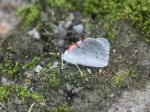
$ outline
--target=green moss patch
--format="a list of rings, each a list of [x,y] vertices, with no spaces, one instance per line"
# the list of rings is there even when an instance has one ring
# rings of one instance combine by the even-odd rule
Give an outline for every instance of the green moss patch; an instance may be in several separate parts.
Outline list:
[[[76,11],[80,11],[85,16],[94,14],[97,18],[97,22],[101,24],[106,30],[106,33],[109,39],[109,36],[113,41],[116,36],[116,31],[111,26],[116,27],[114,24],[120,20],[126,20],[131,21],[132,24],[134,28],[138,29],[141,33],[146,41],[146,42],[150,43],[150,26],[149,28],[150,22],[149,16],[150,12],[149,8],[150,6],[150,1],[146,0],[140,1],[142,0],[108,0],[83,0],[85,1],[79,0],[80,1],[73,0],[69,1],[65,0],[54,0],[56,1],[50,0],[45,0],[44,2],[41,0],[35,0],[34,4],[30,7],[26,7],[19,10],[19,13],[24,20],[27,27],[28,26],[34,23],[34,26],[41,27],[45,27],[44,24],[45,24],[42,19],[42,12],[43,12],[47,15],[51,10],[51,9],[55,10],[56,8],[57,16],[61,18],[62,12]],[[53,16],[49,16],[49,18],[53,18]],[[109,28],[106,28],[106,24],[107,24]],[[53,22],[51,21],[46,21],[49,22]],[[51,19],[50,19],[48,20],[53,20]]]

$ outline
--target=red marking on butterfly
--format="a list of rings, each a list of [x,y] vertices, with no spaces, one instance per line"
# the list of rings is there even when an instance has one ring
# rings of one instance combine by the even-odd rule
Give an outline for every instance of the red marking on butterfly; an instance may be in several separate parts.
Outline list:
[[[69,46],[68,51],[68,53],[73,46],[78,46],[76,47],[80,48],[76,42],[75,44],[74,44],[70,46]]]

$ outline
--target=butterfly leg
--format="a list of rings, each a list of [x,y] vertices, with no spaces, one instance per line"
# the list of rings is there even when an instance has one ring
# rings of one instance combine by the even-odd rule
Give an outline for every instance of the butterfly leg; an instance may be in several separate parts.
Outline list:
[[[61,65],[62,63],[61,68],[62,69],[64,67],[63,60],[61,57],[61,63],[62,61]]]
[[[82,75],[82,73],[79,67],[76,63],[74,59],[74,57],[72,58],[74,63],[78,69],[81,75]]]
[[[79,71],[82,76],[82,73],[78,65],[75,63],[75,64]]]

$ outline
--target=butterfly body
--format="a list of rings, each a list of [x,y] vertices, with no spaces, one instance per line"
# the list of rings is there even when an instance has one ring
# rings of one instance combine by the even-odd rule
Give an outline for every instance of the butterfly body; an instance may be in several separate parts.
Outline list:
[[[87,38],[82,40],[74,44],[69,47],[62,56],[62,60],[63,60],[69,63],[73,64],[77,64],[86,66],[95,67],[104,67],[108,65],[109,57],[109,52],[110,48],[108,40],[107,40],[103,38],[96,38],[98,39],[91,38]]]

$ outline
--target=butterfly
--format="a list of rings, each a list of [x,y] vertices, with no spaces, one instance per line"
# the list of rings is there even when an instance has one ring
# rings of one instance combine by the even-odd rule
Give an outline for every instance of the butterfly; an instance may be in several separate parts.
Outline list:
[[[107,39],[103,38],[95,38],[97,39],[91,38],[86,38],[84,39],[79,41],[69,47],[64,53],[63,55],[62,53],[62,62],[63,60],[65,61],[72,64],[75,64],[79,70],[80,72],[80,68],[77,65],[77,64],[86,66],[95,67],[104,67],[108,65],[109,59],[110,44]]]

